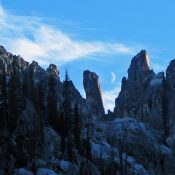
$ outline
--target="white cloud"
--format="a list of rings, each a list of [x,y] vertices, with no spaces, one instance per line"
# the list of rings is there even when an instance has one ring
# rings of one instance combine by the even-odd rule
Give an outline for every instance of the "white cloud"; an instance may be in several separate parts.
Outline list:
[[[116,79],[116,74],[113,72],[111,72],[112,80],[111,78],[111,83],[114,83]]]
[[[4,16],[4,11],[1,5],[0,7],[0,18],[4,18],[5,14]]]
[[[109,108],[112,112],[115,106],[115,99],[117,98],[118,94],[120,91],[120,85],[115,88],[107,91],[103,91],[103,102],[106,112]]]
[[[38,44],[34,43],[26,38],[22,38],[24,39],[16,39],[15,41],[11,41],[11,46],[13,50],[14,48],[14,53],[15,51],[22,55],[27,56],[29,59],[33,57],[33,56],[38,57],[42,56],[44,53],[42,49]],[[12,46],[16,45],[15,46],[15,47]],[[25,48],[27,49],[24,49]]]
[[[51,62],[57,64],[62,64],[71,61],[79,59],[88,58],[91,56],[101,55],[120,54],[127,54],[132,55],[135,53],[135,49],[120,43],[114,43],[98,41],[85,41],[72,38],[69,34],[65,33],[58,28],[53,27],[46,24],[42,22],[42,19],[30,16],[27,17],[23,16],[12,15],[9,11],[4,10],[0,4],[0,38],[1,44],[5,46],[9,50],[15,54],[20,55],[29,61],[33,59],[37,61],[41,64],[48,64]]]

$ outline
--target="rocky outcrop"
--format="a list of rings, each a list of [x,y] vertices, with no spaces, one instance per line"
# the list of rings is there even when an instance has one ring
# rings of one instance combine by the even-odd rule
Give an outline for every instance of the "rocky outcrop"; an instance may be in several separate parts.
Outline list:
[[[160,133],[152,128],[148,125],[144,123],[138,121],[132,118],[126,118],[122,119],[116,119],[108,123],[105,131],[107,140],[115,147],[118,147],[120,151],[120,154],[126,154],[128,159],[124,158],[129,166],[127,174],[129,174],[129,168],[133,169],[130,171],[137,170],[134,174],[147,174],[151,175],[170,174],[174,174],[174,169],[175,157],[171,155],[174,150],[164,145]]]
[[[169,137],[168,140],[167,140],[170,145],[175,145],[175,60],[172,60],[169,65],[166,71],[166,95],[167,99],[165,104],[166,106],[167,117],[166,118],[167,123],[166,127],[168,128],[168,133]]]
[[[79,92],[75,87],[72,81],[70,80],[67,81],[69,82],[65,82],[64,80],[63,85],[64,88],[65,84],[65,83],[69,83],[67,84],[68,86],[68,91],[70,102],[71,100],[72,109],[74,108],[77,103],[78,107],[80,113],[82,117],[86,119],[88,116],[89,118],[90,111],[88,111],[88,108],[86,103],[86,99],[83,98]],[[64,94],[64,92],[61,93]]]
[[[86,94],[86,100],[88,108],[91,114],[91,115],[98,116],[103,116],[104,114],[104,109],[103,105],[101,89],[100,84],[99,78],[96,73],[92,72],[88,71],[90,70],[85,70],[83,74],[83,83]]]
[[[29,64],[29,63],[24,60],[21,56],[12,55],[11,53],[7,52],[3,46],[0,46],[0,72],[2,69],[4,65],[6,69],[6,71],[9,75],[10,74],[12,67],[12,62],[14,61],[17,68],[18,70],[19,68],[19,72],[22,72],[28,68]]]
[[[24,80],[28,82],[29,77],[33,76],[34,83],[36,88],[41,81],[44,83],[45,89],[45,99],[47,99],[47,94],[48,88],[47,88],[49,76],[52,75],[55,77],[57,83],[56,90],[57,102],[58,106],[62,103],[64,99],[63,90],[63,85],[64,83],[60,81],[60,79],[59,70],[57,66],[53,64],[50,64],[48,68],[45,70],[37,63],[39,62],[32,61],[32,63],[31,64],[26,61],[20,56],[12,55],[11,53],[7,52],[5,48],[2,46],[0,46],[0,73],[3,69],[3,66],[5,66],[8,75],[9,74],[10,75],[12,68],[12,62],[15,61],[15,64],[21,75],[21,80],[25,79]],[[89,114],[86,103],[86,99],[84,99],[75,87],[72,81],[71,80],[69,84],[70,88],[70,93],[72,97],[72,106],[74,107],[75,104],[78,104],[79,110],[83,117],[87,117]]]
[[[29,66],[29,70],[30,68],[33,73],[33,79],[36,81],[34,82],[38,82],[43,81],[46,74],[45,70],[39,66],[38,62],[32,61],[32,62]]]
[[[60,79],[58,68],[56,65],[52,64],[50,64],[48,70],[47,68],[47,73],[51,74],[57,78],[59,81]]]
[[[30,64],[20,57],[7,52],[1,45],[0,47],[0,75],[4,75],[2,71],[5,65],[6,78],[10,81],[13,66],[15,66],[21,83],[14,85],[20,87],[22,84],[22,91],[16,95],[22,94],[21,98],[14,98],[20,100],[26,104],[22,106],[18,102],[15,107],[20,108],[18,113],[11,121],[16,121],[13,129],[8,129],[11,123],[7,123],[9,119],[3,109],[1,114],[7,118],[4,122],[6,126],[1,128],[0,137],[0,156],[1,160],[0,165],[0,174],[4,175],[9,174],[31,174],[29,175],[38,174],[87,174],[98,175],[105,174],[150,175],[165,174],[174,175],[175,151],[174,152],[175,138],[175,71],[175,60],[171,61],[167,69],[165,78],[164,71],[156,74],[150,69],[148,54],[143,50],[134,57],[128,70],[128,77],[123,77],[122,82],[121,91],[117,97],[114,112],[109,111],[105,117],[101,118],[104,114],[104,109],[102,99],[99,77],[93,72],[85,71],[83,81],[86,94],[86,99],[84,99],[66,74],[66,81],[61,82],[58,69],[56,65],[51,64],[47,70],[40,67],[38,63],[34,61]],[[78,126],[74,119],[70,116],[69,124],[71,132],[70,137],[66,137],[62,131],[64,125],[55,129],[53,125],[48,123],[47,119],[47,114],[48,108],[47,104],[48,90],[48,80],[52,74],[56,81],[56,94],[59,116],[58,124],[68,121],[60,117],[62,114],[59,105],[67,98],[70,102],[73,109],[76,103],[82,118],[82,123]],[[80,151],[76,145],[75,140],[77,133],[80,134]],[[7,98],[9,103],[13,98]],[[8,81],[6,85],[0,87],[8,87]],[[83,129],[77,130],[76,126]],[[72,110],[69,111],[68,118]],[[126,118],[116,118],[121,116]]]
[[[164,73],[158,73],[156,76],[155,73],[150,68],[149,63],[149,59],[148,55],[146,51],[143,50],[139,53],[132,59],[131,64],[128,70],[128,78],[124,77],[122,80],[122,84],[121,91],[115,102],[115,106],[114,113],[119,116],[122,117],[129,116],[137,119],[140,121],[146,122],[150,124],[151,126],[160,131],[163,132],[163,126],[164,112],[163,108],[164,92]]]
[[[149,60],[149,58],[147,52],[144,50],[143,50],[139,53],[132,59],[131,64],[128,70],[128,81],[132,83],[134,81],[139,81],[143,79],[150,74],[152,74],[152,71],[150,71]]]
[[[149,84],[149,83],[154,76],[154,72],[150,70],[149,65],[149,59],[147,54],[146,51],[142,51],[134,57],[131,62],[131,64],[128,70],[128,80],[125,76],[122,80],[122,84],[121,91],[115,103],[116,103],[114,111],[117,115],[122,116],[132,116],[136,118],[144,118],[143,110],[143,106],[145,99],[144,97],[146,88]]]
[[[59,71],[57,66],[53,64],[50,64],[48,68],[46,70],[46,74],[45,78],[46,76],[45,82],[47,87],[48,81],[51,75],[54,76],[56,83],[57,84],[55,88],[56,88],[56,90],[57,102],[58,106],[62,103],[64,99],[63,96],[63,84],[60,80],[60,78]]]

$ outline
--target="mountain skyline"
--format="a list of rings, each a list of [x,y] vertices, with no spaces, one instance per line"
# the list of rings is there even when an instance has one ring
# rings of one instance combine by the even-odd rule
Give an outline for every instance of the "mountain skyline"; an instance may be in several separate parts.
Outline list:
[[[53,63],[57,65],[60,71],[62,80],[63,80],[66,66],[75,85],[83,96],[85,97],[82,80],[83,80],[83,70],[89,69],[97,73],[100,78],[103,94],[103,98],[105,109],[113,109],[115,100],[120,89],[121,82],[123,75],[127,76],[127,69],[129,66],[131,58],[142,49],[146,49],[151,57],[151,67],[157,72],[164,71],[175,52],[173,47],[174,41],[170,39],[174,36],[173,14],[173,6],[174,2],[170,1],[169,3],[161,2],[157,5],[157,1],[145,1],[141,2],[137,1],[133,4],[130,2],[117,2],[112,0],[103,2],[95,1],[89,1],[85,3],[78,0],[73,2],[51,1],[46,0],[44,3],[40,0],[36,2],[32,1],[8,1],[0,1],[0,35],[1,45],[5,46],[7,50],[15,54],[20,55],[30,62],[34,60],[38,61],[44,68],[48,67],[48,64]]]
[[[175,86],[175,59],[171,61],[166,70],[166,75],[162,72],[156,74],[149,68],[149,58],[147,53],[144,49],[134,56],[128,69],[128,78],[124,77],[122,80],[121,90],[115,102],[115,109],[105,114],[102,102],[99,78],[97,74],[88,70],[84,71],[83,76],[83,83],[86,94],[86,100],[81,96],[66,72],[65,81],[60,81],[59,71],[56,65],[52,64],[45,70],[40,67],[38,63],[34,61],[30,64],[21,57],[8,52],[3,46],[0,46],[0,108],[1,120],[0,125],[1,149],[0,156],[2,160],[0,164],[0,174],[5,175],[42,175],[46,174],[51,175],[67,174],[80,175],[102,175],[122,174],[133,175],[162,175],[167,174],[174,175],[174,165],[175,161],[174,146],[174,126],[175,120],[174,116]]]

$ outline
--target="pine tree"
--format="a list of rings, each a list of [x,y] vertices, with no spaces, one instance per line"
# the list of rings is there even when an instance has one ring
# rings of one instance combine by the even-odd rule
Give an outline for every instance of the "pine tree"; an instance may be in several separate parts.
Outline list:
[[[162,105],[163,111],[162,109],[163,113],[163,131],[164,129],[163,138],[164,144],[166,144],[166,139],[169,134],[170,130],[169,132],[168,122],[167,109],[167,103],[168,105],[167,98],[167,85],[165,77],[163,77],[163,86],[162,101]]]
[[[73,113],[71,103],[71,94],[69,90],[70,90],[70,80],[69,82],[67,71],[66,73],[65,80],[63,85],[63,94],[64,100],[61,106],[60,110],[60,114],[59,118],[61,134],[62,138],[62,150],[69,160],[72,161],[73,155],[72,157],[73,141],[72,135],[73,133]],[[65,146],[66,144],[66,148]]]
[[[86,166],[84,162],[82,162],[80,168],[80,174],[83,175],[90,175],[90,173]]]
[[[26,107],[26,100],[28,96],[28,92],[27,79],[27,71],[24,71],[23,74],[22,87],[22,108],[25,109]]]
[[[72,122],[73,118],[72,110],[71,101],[72,100],[71,97],[70,87],[70,83],[67,72],[66,70],[65,81],[64,80],[63,94],[64,100],[63,104],[64,116],[66,127],[66,129],[67,137],[71,137],[72,129],[73,125],[72,127],[73,120]]]
[[[69,90],[69,83],[70,83],[68,78],[67,71],[66,73],[65,80],[63,86],[63,94],[64,100],[60,107],[60,112],[59,119],[61,135],[66,138],[71,137],[73,126],[72,127],[73,121],[72,121],[73,119],[73,115],[71,103],[71,98]]]
[[[7,129],[8,117],[8,109],[7,88],[6,75],[5,64],[3,67],[2,73],[0,75],[0,138],[1,156],[1,160],[0,167],[4,166],[5,173],[9,172],[9,168],[7,163],[10,162],[9,157],[10,152],[9,149],[10,145],[9,143],[10,137],[9,139]]]
[[[37,87],[38,91],[37,93],[38,95],[38,99],[37,97],[38,101],[37,99],[38,105],[37,103],[38,109],[38,110],[43,112],[44,114],[45,112],[45,88],[44,81],[41,81],[38,85],[38,89]]]
[[[0,110],[1,116],[0,121],[1,119],[0,125],[0,129],[6,129],[8,120],[8,108],[7,89],[6,74],[5,66],[4,64],[2,74],[0,78],[1,78],[0,95]]]
[[[57,129],[58,114],[57,110],[57,106],[56,91],[56,80],[53,75],[50,75],[48,83],[49,90],[48,91],[48,98],[47,102],[48,114],[48,121],[49,125],[50,125],[55,129]]]
[[[37,103],[38,109],[38,118],[39,116],[38,121],[38,146],[37,144],[38,148],[38,151],[40,154],[42,156],[44,152],[44,124],[46,123],[45,112],[44,95],[45,89],[44,85],[44,81],[41,81],[38,86],[38,105]]]
[[[90,160],[92,160],[92,152],[91,141],[89,132],[89,128],[87,128],[87,132],[86,141],[86,157]]]
[[[19,168],[22,167],[27,166],[28,161],[27,158],[26,143],[26,138],[20,133],[18,133],[16,138],[16,142],[17,146],[15,151],[16,153],[16,160],[15,164],[16,164],[15,166]]]
[[[12,72],[10,81],[9,82],[9,99],[8,97],[9,105],[9,129],[11,133],[14,129],[15,129],[17,120],[18,120],[19,115],[22,109],[21,98],[21,84],[19,74],[19,69],[17,68],[18,66],[15,60],[14,60],[12,64],[12,68],[13,72]]]
[[[59,111],[58,124],[59,124],[58,126],[58,130],[61,136],[61,149],[63,153],[65,150],[65,140],[68,135],[67,129],[68,127],[67,128],[67,123],[65,117],[64,107],[63,103],[60,107]]]
[[[80,136],[81,136],[82,123],[78,109],[78,105],[76,104],[74,108],[74,123],[73,121],[74,126],[73,130],[74,134],[74,139],[76,146],[77,149],[80,150],[80,138],[81,140]]]
[[[36,93],[35,95],[34,81],[34,71],[32,67],[30,65],[28,73],[28,78],[27,76],[28,80],[27,78],[28,82],[27,81],[28,85],[28,90],[27,88],[28,92],[28,96],[30,100],[31,99],[34,103],[35,99],[35,97]]]

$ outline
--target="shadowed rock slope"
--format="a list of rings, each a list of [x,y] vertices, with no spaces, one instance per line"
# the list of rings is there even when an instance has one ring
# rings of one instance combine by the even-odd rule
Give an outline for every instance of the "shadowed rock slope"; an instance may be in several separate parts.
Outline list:
[[[60,80],[59,70],[57,66],[52,64],[45,70],[36,62],[29,63],[19,56],[16,56],[6,51],[4,47],[0,45],[0,161],[0,175],[108,175],[174,175],[175,171],[174,167],[175,161],[175,134],[175,60],[171,61],[164,76],[163,72],[156,74],[150,69],[149,62],[149,58],[147,52],[143,50],[134,57],[128,70],[128,78],[123,77],[121,91],[116,99],[114,112],[109,115],[105,115],[99,78],[96,73],[86,70],[83,74],[84,77],[83,82],[86,94],[86,99],[84,99],[66,74],[64,82]]]

